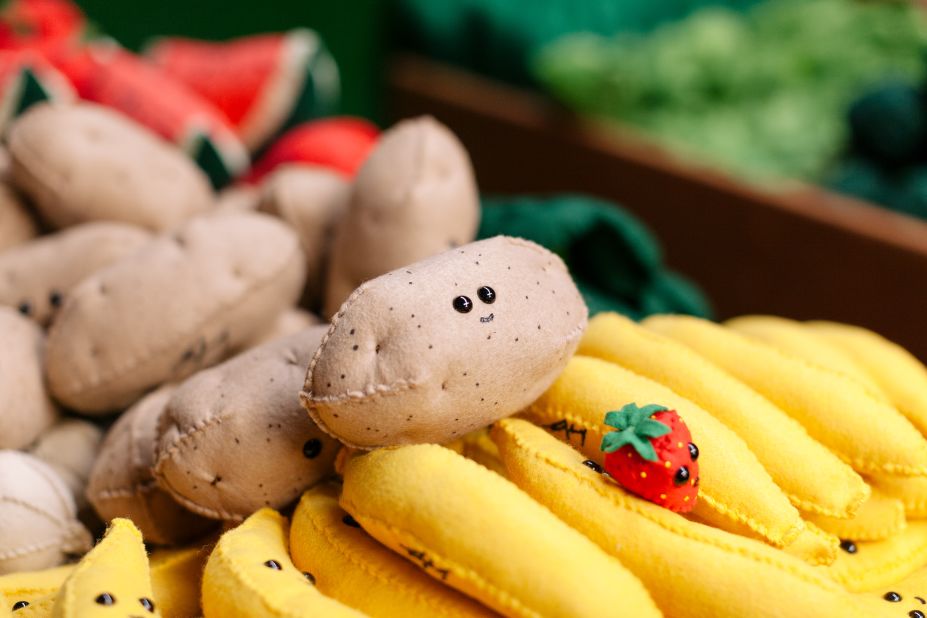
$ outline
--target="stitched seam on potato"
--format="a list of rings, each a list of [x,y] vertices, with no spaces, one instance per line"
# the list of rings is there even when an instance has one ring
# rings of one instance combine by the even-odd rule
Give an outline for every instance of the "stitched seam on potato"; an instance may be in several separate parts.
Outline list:
[[[455,616],[456,612],[446,607],[441,603],[435,603],[433,598],[405,584],[401,578],[393,576],[392,572],[387,569],[375,568],[372,563],[359,558],[356,553],[351,551],[348,543],[343,543],[328,528],[317,521],[311,510],[307,510],[306,518],[314,530],[318,533],[349,562],[355,567],[364,572],[374,579],[387,584],[394,588],[403,592],[410,597],[422,603],[432,611],[443,616]]]
[[[351,401],[354,403],[363,404],[378,398],[397,395],[407,390],[411,390],[420,386],[420,381],[416,380],[399,379],[389,384],[380,384],[368,385],[365,391],[349,391],[342,394],[314,397],[311,399],[312,403],[333,403],[347,401]]]
[[[468,581],[478,589],[485,592],[500,603],[502,607],[516,611],[521,616],[536,616],[540,618],[540,614],[530,608],[513,595],[495,586],[481,577],[477,572],[443,556],[428,547],[428,552],[438,558],[445,564],[452,568],[454,574],[462,579]],[[370,515],[363,514],[361,509],[343,494],[340,500],[347,511],[353,515],[362,525],[366,521],[373,522],[386,530],[410,546],[424,548],[428,546],[410,532],[404,531],[380,518]]]
[[[598,494],[617,507],[627,510],[672,533],[696,542],[716,547],[726,552],[740,555],[746,558],[769,565],[813,585],[829,590],[842,591],[832,580],[817,577],[794,568],[794,566],[780,562],[778,558],[753,552],[750,548],[733,546],[724,541],[703,537],[695,530],[671,524],[654,517],[621,490],[611,487],[604,487],[599,483],[595,483],[587,476],[581,475],[571,468],[530,445],[520,436],[506,430],[507,436],[517,444],[519,448],[533,457],[567,474],[577,481],[589,486]]]
[[[775,534],[766,526],[748,514],[728,506],[712,496],[701,486],[699,490],[699,499],[705,501],[710,507],[721,515],[735,522],[746,526],[777,547],[782,548],[787,546],[795,540],[801,532],[803,528],[800,518],[796,515],[799,521],[780,533]],[[538,424],[531,416],[548,421],[564,419],[575,425],[581,426],[599,439],[602,437],[600,427],[589,424],[586,420],[558,408],[542,410],[533,405],[528,410],[529,420]],[[545,431],[550,431],[545,426]],[[554,435],[559,441],[559,436]]]
[[[101,490],[97,495],[97,499],[103,500],[112,499],[117,499],[134,498],[142,495],[157,487],[156,482],[152,479],[124,488],[109,488]]]
[[[55,495],[58,499],[59,505],[64,511],[72,514],[76,508],[72,497],[66,487],[64,492],[60,491],[60,476],[52,475],[47,474],[47,470],[40,466],[35,466],[34,470],[43,477],[43,478],[53,490]],[[67,520],[59,520],[63,523]]]
[[[243,298],[256,296],[266,288],[278,283],[278,276],[286,270],[293,258],[298,256],[302,251],[298,241],[294,241],[294,250],[283,260],[279,266],[263,275],[258,275],[254,278],[259,282],[252,287],[246,288],[239,296],[224,303],[206,317],[195,324],[193,328],[173,338],[167,338],[162,341],[162,345],[151,350],[141,359],[137,356],[128,363],[106,374],[102,374],[89,382],[79,383],[74,387],[59,392],[63,395],[68,396],[77,395],[88,396],[101,389],[107,388],[114,382],[139,369],[143,368],[151,363],[160,361],[160,356],[181,342],[192,333],[200,332],[207,325],[214,321],[215,317],[223,313],[230,308],[242,304]]]
[[[306,394],[306,398],[312,398],[311,386],[313,373],[321,355],[324,350],[347,309],[367,290],[367,284],[360,284],[344,303],[339,311],[333,316],[329,328],[321,341],[310,362],[304,382],[303,390]]]
[[[38,543],[19,548],[14,549],[3,552],[0,552],[0,560],[5,560],[22,557],[32,553],[41,551],[60,545],[64,542],[64,539],[55,539],[42,543]]]
[[[0,497],[0,503],[5,504],[10,504],[15,505],[44,517],[54,523],[62,525],[69,525],[69,519],[60,518],[52,513],[43,510],[34,505],[11,496],[7,496],[5,497]]]

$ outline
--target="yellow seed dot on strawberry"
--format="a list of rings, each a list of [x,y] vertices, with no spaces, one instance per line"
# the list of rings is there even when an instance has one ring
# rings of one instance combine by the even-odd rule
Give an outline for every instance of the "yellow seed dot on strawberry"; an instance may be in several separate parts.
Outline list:
[[[684,501],[687,502],[689,501],[689,496],[684,496]]]
[[[677,448],[683,448],[683,443],[681,442],[677,442]]]
[[[641,478],[647,478],[647,473],[645,472],[641,472],[640,474]]]
[[[665,500],[667,498],[666,494],[660,494],[660,498],[661,500]]]
[[[664,464],[667,469],[671,468],[671,464],[672,465],[670,461],[666,461]]]
[[[629,450],[627,453],[627,457],[630,458],[632,457],[632,454]]]

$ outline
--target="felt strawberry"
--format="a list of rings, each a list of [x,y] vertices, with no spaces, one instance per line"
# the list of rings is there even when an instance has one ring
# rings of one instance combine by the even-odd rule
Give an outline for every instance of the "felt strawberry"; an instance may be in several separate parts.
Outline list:
[[[698,459],[699,451],[691,439],[690,431],[676,412],[655,404],[639,407],[633,402],[616,411],[607,412],[604,424],[616,428],[603,437],[601,449],[605,454],[604,469],[609,475],[626,489],[645,499],[676,512],[687,512],[693,509],[697,499],[699,479]]]

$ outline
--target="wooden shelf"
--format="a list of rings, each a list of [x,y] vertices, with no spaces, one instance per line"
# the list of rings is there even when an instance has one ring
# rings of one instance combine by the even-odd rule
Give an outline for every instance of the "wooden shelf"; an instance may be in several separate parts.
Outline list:
[[[387,81],[387,108],[394,119],[430,113],[453,129],[469,149],[483,193],[585,193],[615,201],[643,220],[660,239],[669,265],[697,281],[711,298],[719,319],[750,313],[769,313],[803,319],[833,319],[867,326],[908,347],[922,359],[927,359],[927,329],[921,324],[927,314],[927,223],[808,185],[794,183],[775,189],[750,185],[719,172],[673,156],[641,136],[611,124],[579,119],[542,96],[414,56],[400,56],[391,61]]]

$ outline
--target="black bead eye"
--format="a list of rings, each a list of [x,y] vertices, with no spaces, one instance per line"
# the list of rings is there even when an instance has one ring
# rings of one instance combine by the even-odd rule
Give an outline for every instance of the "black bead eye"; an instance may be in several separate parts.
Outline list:
[[[316,580],[313,574],[312,574],[308,572],[303,572],[303,574],[308,581],[312,584],[314,585],[316,584]]]
[[[31,304],[27,301],[22,301],[18,306],[18,310],[22,315],[27,316],[31,315],[32,309]]]
[[[597,473],[602,473],[602,468],[599,464],[592,460],[586,459],[588,460],[582,461],[583,465],[584,465],[592,470]]]
[[[16,611],[20,609],[22,609],[30,605],[31,604],[27,601],[19,601],[15,603],[14,603],[12,607],[12,611]]]
[[[913,610],[908,613],[910,618],[925,618],[925,614],[919,610]]]
[[[63,301],[63,297],[61,293],[55,290],[52,290],[49,295],[49,302],[51,306],[56,308],[60,307]]]
[[[321,453],[322,447],[322,443],[318,438],[314,438],[307,441],[303,446],[303,453],[306,458],[310,459],[314,459]]]
[[[700,455],[698,447],[694,443],[690,442],[688,444],[688,448],[692,461],[696,461]]]
[[[116,599],[109,593],[104,592],[95,598],[95,602],[100,605],[109,606],[116,604]]]
[[[684,484],[689,481],[690,475],[689,470],[687,466],[681,466],[676,472],[673,479],[676,486],[680,486]]]
[[[902,597],[899,593],[892,591],[886,593],[883,597],[884,600],[894,603],[900,602],[902,601]]]
[[[282,570],[282,567],[277,561],[273,560],[267,560],[263,565],[273,570]]]
[[[487,286],[479,287],[477,294],[479,299],[483,302],[487,304],[492,304],[496,299],[496,294],[492,287]]]
[[[841,540],[840,544],[840,548],[847,553],[852,554],[857,554],[858,549],[855,543],[851,540]]]
[[[343,523],[349,526],[357,528],[361,527],[359,523],[349,514],[346,514],[342,519]]]
[[[141,597],[139,601],[143,608],[149,612],[154,613],[155,609],[154,603],[149,599],[145,597]]]
[[[453,300],[453,306],[455,310],[461,313],[467,313],[471,311],[473,307],[473,303],[469,297],[461,295],[457,297]]]

